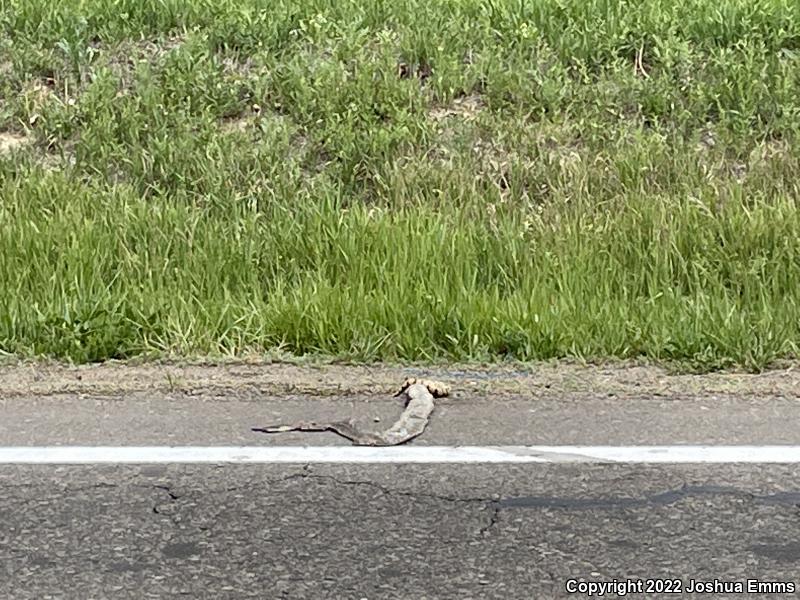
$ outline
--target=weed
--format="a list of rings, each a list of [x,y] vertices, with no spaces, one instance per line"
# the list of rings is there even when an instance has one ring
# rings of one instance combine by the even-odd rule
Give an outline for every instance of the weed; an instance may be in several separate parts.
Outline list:
[[[782,0],[666,1],[650,4],[603,0],[526,3],[515,0],[377,3],[312,1],[303,2],[136,0],[8,0],[0,4],[0,343],[0,353],[89,361],[155,354],[240,354],[273,350],[367,360],[474,360],[641,356],[703,368],[739,365],[755,369],[797,354],[800,323],[800,224],[797,218],[800,112],[800,5]]]

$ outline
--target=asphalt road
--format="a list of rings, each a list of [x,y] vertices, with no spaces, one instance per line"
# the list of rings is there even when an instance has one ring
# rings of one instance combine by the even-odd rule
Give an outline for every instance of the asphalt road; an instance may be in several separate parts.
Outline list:
[[[711,582],[707,598],[796,597],[800,576],[800,465],[654,465],[626,464],[419,465],[0,465],[0,598],[333,598],[474,599],[587,598],[587,593],[567,594],[567,586],[642,580],[643,593],[628,593],[627,598],[688,597],[693,581]],[[799,444],[800,401],[791,392],[702,390],[657,393],[634,386],[609,394],[586,389],[462,395],[439,402],[429,429],[414,445],[480,444]],[[299,418],[320,420],[354,416],[365,425],[387,425],[399,412],[396,399],[358,389],[326,394],[279,393],[274,389],[119,390],[60,389],[28,393],[0,391],[0,445],[171,445],[346,444],[328,433],[269,436],[249,431],[249,427]],[[747,592],[748,580],[758,580],[775,594]],[[730,591],[737,582],[746,592]]]
[[[797,467],[689,467],[609,465],[320,467],[230,466],[175,466],[107,467],[6,466],[0,470],[0,596],[4,598],[370,598],[564,598],[570,578],[593,582],[626,579],[680,578],[687,587],[691,580],[798,582],[800,558],[800,496]],[[732,594],[710,594],[705,597],[742,597]],[[664,595],[629,594],[633,597],[669,597]],[[768,597],[796,597],[794,593]]]
[[[362,428],[387,428],[402,412],[402,402],[389,394],[373,395],[358,393],[319,397],[313,396],[229,392],[223,395],[156,393],[89,396],[60,393],[42,397],[21,396],[0,400],[0,445],[284,445],[288,444],[349,445],[348,441],[331,434],[284,433],[278,436],[253,433],[251,427],[308,420],[327,421],[353,418]],[[499,397],[451,398],[437,400],[436,409],[425,434],[413,443],[420,445],[611,445],[722,444],[799,444],[800,403],[797,399],[743,396],[719,396],[715,398],[632,396],[622,398],[578,392],[568,397],[534,398],[518,393]]]

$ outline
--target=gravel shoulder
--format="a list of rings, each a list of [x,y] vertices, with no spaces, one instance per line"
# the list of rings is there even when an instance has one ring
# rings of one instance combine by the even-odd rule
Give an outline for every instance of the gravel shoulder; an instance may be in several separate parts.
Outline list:
[[[394,393],[406,377],[419,376],[438,379],[453,386],[453,397],[461,399],[525,395],[535,397],[577,394],[591,394],[623,398],[649,395],[673,399],[740,395],[751,397],[800,399],[800,365],[790,363],[781,368],[760,373],[724,372],[705,374],[676,374],[660,367],[621,362],[604,365],[584,365],[567,362],[553,362],[505,366],[462,365],[430,366],[303,364],[252,361],[208,363],[204,362],[159,362],[136,364],[111,361],[103,363],[82,365],[41,362],[23,362],[0,365],[0,397],[41,396],[66,393],[84,396],[100,396],[154,391],[186,394],[225,393],[297,394],[334,397],[349,394],[384,395]]]

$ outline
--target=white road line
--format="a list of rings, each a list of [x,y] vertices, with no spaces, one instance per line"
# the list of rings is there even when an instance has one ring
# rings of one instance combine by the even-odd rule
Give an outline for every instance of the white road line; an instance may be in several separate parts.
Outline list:
[[[166,446],[46,446],[42,447],[0,447],[0,465],[19,464],[141,464],[164,463],[257,463],[261,464],[346,463],[376,464],[399,463],[433,464],[440,463],[632,463],[668,464],[673,463],[800,463],[800,446],[451,446],[403,446],[376,448],[371,447],[265,446],[226,447],[218,446],[203,447],[199,446],[174,447]]]

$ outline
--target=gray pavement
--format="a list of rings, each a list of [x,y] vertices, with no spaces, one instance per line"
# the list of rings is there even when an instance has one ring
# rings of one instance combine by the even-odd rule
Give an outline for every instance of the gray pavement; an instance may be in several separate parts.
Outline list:
[[[106,467],[5,466],[0,471],[0,597],[7,598],[370,598],[565,598],[567,580],[603,581],[661,578],[729,582],[761,581],[798,583],[800,556],[800,491],[797,467],[567,465],[507,466],[310,466],[174,466]],[[707,594],[703,597],[743,597],[735,594]],[[630,594],[636,598],[682,595]],[[758,597],[797,597],[791,593]]]
[[[705,598],[796,597],[800,574],[800,465],[652,465],[630,464],[427,465],[175,465],[129,466],[0,465],[0,598],[104,598],[444,598],[587,598],[587,594],[566,594],[569,579],[592,583],[628,580],[680,579],[681,592],[695,581],[716,581],[719,591],[698,595]],[[150,370],[131,377],[123,368],[107,376],[90,369],[60,372],[56,381],[36,373],[0,379],[0,445],[173,445],[346,444],[329,433],[268,435],[251,432],[250,427],[300,419],[321,420],[354,417],[364,426],[381,427],[393,421],[402,408],[386,391],[400,373],[365,373],[360,384],[324,388],[337,372],[317,372],[300,391],[248,367],[259,383],[228,385],[225,373],[216,372],[213,383],[154,385]],[[792,385],[774,374],[730,383],[723,378],[675,380],[661,374],[640,386],[641,374],[578,373],[565,384],[555,373],[532,379],[501,378],[506,388],[458,386],[453,397],[438,401],[430,427],[413,445],[468,445],[800,444],[800,403]],[[773,594],[724,591],[758,578]],[[630,598],[691,597],[689,593],[654,593],[629,593]],[[369,389],[373,378],[384,382],[381,390]],[[468,379],[487,381],[489,377],[467,372]],[[190,376],[206,377],[200,367]]]
[[[627,396],[623,399],[581,392],[566,397],[538,398],[516,394],[499,397],[447,398],[439,400],[427,431],[414,445],[583,445],[756,444],[800,444],[800,401],[792,398],[759,398],[723,395],[715,398]],[[245,445],[290,444],[341,445],[350,443],[329,433],[268,435],[251,432],[251,427],[302,420],[326,421],[353,418],[364,428],[387,428],[402,412],[402,401],[387,395],[344,394],[332,397],[231,394],[223,397],[198,393],[191,396],[154,392],[124,395],[83,397],[70,394],[56,394],[42,398],[21,396],[0,400],[0,445]]]

